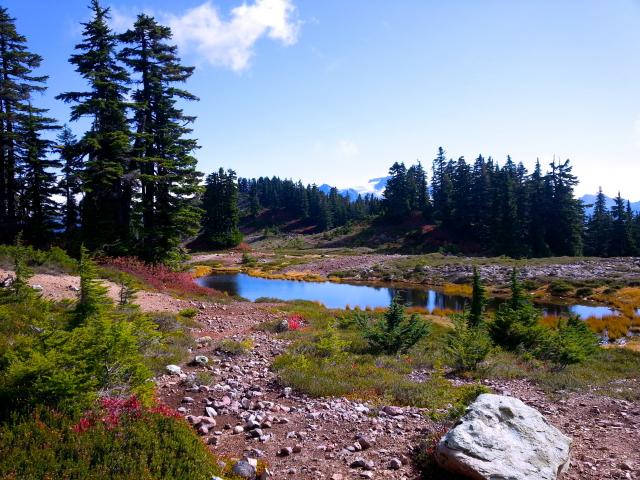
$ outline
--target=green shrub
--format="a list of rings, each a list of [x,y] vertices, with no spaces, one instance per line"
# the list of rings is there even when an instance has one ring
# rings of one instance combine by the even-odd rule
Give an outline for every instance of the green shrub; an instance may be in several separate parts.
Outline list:
[[[246,252],[242,254],[241,264],[243,265],[251,267],[257,265],[257,259]]]
[[[541,336],[533,354],[538,358],[548,360],[561,367],[564,367],[571,364],[583,362],[597,351],[598,347],[598,338],[589,328],[586,323],[577,316],[572,316],[567,319],[562,319],[556,329],[547,331]]]
[[[393,299],[387,311],[381,320],[369,321],[362,324],[363,332],[363,336],[367,342],[372,353],[396,354],[405,352],[423,338],[429,334],[431,328],[431,324],[424,321],[414,314],[409,317],[406,316],[404,306]]]
[[[183,317],[187,318],[192,319],[199,313],[198,309],[194,308],[186,308],[181,310],[180,310],[178,314]]]
[[[241,341],[237,341],[230,339],[226,339],[222,340],[217,344],[216,349],[217,351],[231,356],[245,354],[253,348],[253,341],[248,338]]]
[[[491,340],[484,325],[474,326],[470,326],[467,319],[464,315],[457,315],[452,318],[454,325],[454,329],[447,335],[447,347],[446,351],[448,359],[448,364],[457,371],[463,372],[475,369],[479,363],[483,361],[491,350],[492,346]]]
[[[594,293],[593,289],[590,287],[581,287],[576,290],[575,295],[576,297],[580,298],[584,298],[590,296]]]
[[[560,280],[557,280],[552,282],[549,286],[549,291],[552,295],[561,296],[573,290],[573,286],[564,281]]]
[[[126,417],[116,427],[106,426],[100,423],[84,431],[74,428],[76,421],[50,410],[40,409],[29,416],[0,425],[0,478],[39,480],[64,480],[69,479],[100,480],[108,478],[123,480],[168,480],[179,479],[210,480],[212,476],[223,474],[215,458],[186,422],[157,413],[147,412],[138,417]]]

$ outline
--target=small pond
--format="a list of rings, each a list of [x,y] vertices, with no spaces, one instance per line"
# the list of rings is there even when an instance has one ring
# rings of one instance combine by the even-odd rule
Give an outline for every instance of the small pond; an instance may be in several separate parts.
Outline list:
[[[310,282],[290,280],[267,279],[249,276],[245,273],[212,275],[197,279],[199,285],[212,288],[253,301],[262,297],[274,298],[286,301],[291,300],[302,300],[317,301],[329,308],[359,307],[363,309],[367,307],[387,307],[393,297],[399,297],[405,305],[423,307],[431,312],[435,309],[444,309],[456,311],[462,311],[470,299],[463,296],[445,294],[439,290],[417,288],[325,282]],[[608,307],[583,305],[539,305],[547,315],[565,315],[572,313],[584,318],[592,316],[600,318],[611,315],[617,315],[618,312]],[[496,308],[503,299],[491,299],[490,308]]]

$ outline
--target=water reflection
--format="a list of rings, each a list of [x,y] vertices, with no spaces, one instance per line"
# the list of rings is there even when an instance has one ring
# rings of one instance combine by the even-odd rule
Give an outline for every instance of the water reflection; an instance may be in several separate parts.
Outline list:
[[[436,309],[461,312],[469,301],[467,297],[445,294],[437,290],[416,288],[376,286],[326,282],[310,282],[259,278],[240,273],[215,275],[199,278],[196,283],[254,301],[259,298],[266,297],[284,300],[302,300],[319,301],[329,308],[359,307],[363,309],[367,307],[387,307],[391,299],[397,297],[406,305],[424,307],[431,313]],[[582,318],[593,316],[600,318],[604,316],[619,314],[614,310],[604,307],[581,305],[543,305],[541,307],[546,315],[566,315],[570,313],[578,315]],[[489,304],[489,308],[496,309],[503,300],[493,298]]]

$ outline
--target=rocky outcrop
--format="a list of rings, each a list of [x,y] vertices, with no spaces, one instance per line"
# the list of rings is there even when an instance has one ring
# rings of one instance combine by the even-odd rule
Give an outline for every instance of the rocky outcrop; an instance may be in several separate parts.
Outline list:
[[[437,446],[436,458],[440,466],[452,472],[480,480],[555,480],[568,467],[571,439],[547,422],[540,412],[526,405],[516,398],[490,394],[482,394],[468,408],[461,420],[442,439]]]

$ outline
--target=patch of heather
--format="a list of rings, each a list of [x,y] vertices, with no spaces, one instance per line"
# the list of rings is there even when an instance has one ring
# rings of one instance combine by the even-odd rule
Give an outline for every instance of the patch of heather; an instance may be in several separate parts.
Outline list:
[[[181,272],[175,271],[164,265],[160,264],[149,264],[132,257],[112,257],[103,259],[99,262],[102,266],[115,269],[133,276],[156,290],[174,292],[180,295],[187,296],[203,296],[220,295],[220,292],[210,288],[197,285],[192,273],[185,271]]]

